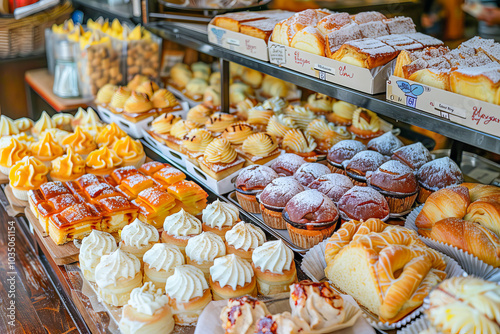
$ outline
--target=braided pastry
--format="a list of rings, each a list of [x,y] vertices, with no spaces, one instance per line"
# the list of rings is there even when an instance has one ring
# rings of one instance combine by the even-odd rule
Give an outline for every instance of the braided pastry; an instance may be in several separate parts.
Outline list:
[[[327,250],[327,262],[326,275],[340,290],[354,297],[357,301],[379,317],[383,321],[396,322],[420,306],[432,287],[443,280],[446,275],[444,271],[446,264],[439,253],[429,248],[419,240],[415,232],[402,227],[386,225],[381,232],[370,232],[366,234],[358,234],[354,231],[353,240],[345,246],[338,246],[347,242],[339,242],[341,234],[346,238],[356,227],[356,222],[345,226],[345,231],[331,237],[332,244]],[[336,256],[331,257],[333,252],[337,252]],[[357,229],[361,231],[361,223]],[[368,228],[366,223],[362,229]]]

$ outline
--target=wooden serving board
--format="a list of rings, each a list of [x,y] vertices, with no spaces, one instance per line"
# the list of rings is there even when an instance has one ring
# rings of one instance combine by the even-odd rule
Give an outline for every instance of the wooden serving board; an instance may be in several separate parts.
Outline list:
[[[6,210],[9,216],[14,217],[24,213],[24,209],[29,206],[29,203],[25,201],[22,201],[16,198],[13,193],[11,188],[10,185],[6,185],[4,188],[5,195],[9,205],[8,206],[10,207],[6,207]]]
[[[25,213],[26,217],[32,226],[34,231],[38,236],[41,241],[44,245],[52,259],[57,265],[64,265],[76,262],[79,260],[79,250],[72,241],[67,243],[63,245],[57,245],[45,232],[38,219],[34,215],[29,208],[29,207],[25,208]]]
[[[9,179],[7,175],[5,175],[2,173],[0,173],[0,184],[5,184],[9,183]]]

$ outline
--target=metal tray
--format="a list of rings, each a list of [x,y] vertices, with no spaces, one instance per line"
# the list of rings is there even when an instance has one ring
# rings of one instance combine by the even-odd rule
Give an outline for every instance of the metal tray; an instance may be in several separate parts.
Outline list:
[[[305,249],[297,246],[291,241],[289,234],[287,230],[280,230],[274,229],[265,224],[262,218],[262,214],[257,214],[249,213],[242,209],[236,197],[236,191],[234,191],[223,197],[225,200],[227,197],[227,201],[235,205],[240,209],[240,213],[267,232],[271,235],[278,239],[282,239],[293,251],[303,256],[309,249]]]

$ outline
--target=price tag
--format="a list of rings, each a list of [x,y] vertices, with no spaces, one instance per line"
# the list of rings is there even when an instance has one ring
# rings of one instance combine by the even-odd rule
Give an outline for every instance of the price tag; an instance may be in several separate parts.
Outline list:
[[[436,101],[435,100],[434,105],[436,110],[440,111],[441,115],[443,112],[448,114],[448,116],[444,118],[450,119],[450,114],[464,119],[466,119],[466,111],[463,109]]]
[[[272,63],[280,66],[286,63],[286,51],[285,46],[281,45],[274,44],[269,47],[269,54],[270,62]]]
[[[323,72],[333,75],[335,75],[335,69],[331,67],[321,64],[315,64],[314,67],[314,69],[319,71],[320,73]]]

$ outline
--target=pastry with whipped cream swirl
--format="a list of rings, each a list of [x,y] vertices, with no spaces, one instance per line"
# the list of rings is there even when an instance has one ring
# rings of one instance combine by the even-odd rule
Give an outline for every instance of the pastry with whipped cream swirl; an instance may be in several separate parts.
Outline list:
[[[142,144],[139,140],[133,140],[130,136],[126,136],[117,140],[113,145],[113,150],[122,161],[122,166],[133,166],[139,168],[144,164],[146,157]]]
[[[344,302],[341,296],[333,291],[327,282],[315,283],[308,281],[302,281],[291,286],[290,301],[291,312],[292,316],[296,317],[304,321],[308,326],[307,330],[320,330],[343,322],[345,315]]]
[[[318,117],[310,110],[302,106],[296,105],[289,105],[286,109],[285,111],[286,115],[292,117],[295,122],[299,128],[299,129],[304,130],[306,129],[308,124]]]
[[[199,104],[189,110],[186,117],[187,120],[200,124],[204,124],[209,120],[211,115],[213,114],[213,110],[202,104]]]
[[[162,242],[177,245],[181,252],[185,255],[185,249],[188,243],[189,238],[198,235],[202,232],[201,222],[195,217],[182,209],[178,212],[165,218],[163,226],[164,231],[161,234]]]
[[[95,150],[97,146],[91,134],[81,128],[81,126],[76,126],[74,133],[67,136],[63,139],[61,143],[64,147],[73,149],[74,152],[80,155],[85,159],[89,153]]]
[[[97,285],[99,297],[107,303],[114,306],[122,306],[126,304],[130,298],[130,294],[134,288],[142,287],[142,282],[141,261],[135,256],[119,248],[108,255],[103,255],[100,262],[95,269],[95,281]]]
[[[170,306],[168,304],[168,297],[164,295],[162,289],[149,282],[140,287],[136,288],[131,292],[129,302],[122,308],[122,315],[119,326],[121,334],[136,334],[159,333],[169,334],[173,331],[175,324]]]
[[[326,154],[331,147],[337,143],[341,141],[353,138],[349,131],[344,127],[338,127],[331,123],[327,123],[324,119],[320,118],[311,122],[307,127],[305,133],[313,137],[317,144],[316,151],[322,154]]]
[[[97,175],[110,175],[113,170],[121,165],[123,160],[112,150],[107,147],[108,146],[104,146],[99,149],[91,152],[87,157],[85,161],[86,167],[86,172]]]
[[[184,136],[181,147],[181,152],[185,154],[191,162],[197,166],[200,166],[197,159],[203,156],[203,154],[207,147],[214,138],[211,133],[211,132],[205,129],[198,128],[190,131]]]
[[[70,181],[84,175],[86,171],[85,168],[85,162],[83,158],[79,155],[75,153],[71,147],[69,147],[66,154],[55,159],[51,161],[52,167],[50,173],[51,179],[55,181]]]
[[[134,255],[140,260],[142,261],[144,254],[154,246],[159,240],[159,236],[158,232],[154,226],[143,222],[136,218],[131,224],[127,225],[122,229],[121,234],[121,240],[120,245],[121,249]]]
[[[80,269],[81,269],[84,276],[89,282],[95,282],[95,269],[100,262],[103,255],[109,255],[117,249],[117,244],[115,238],[109,233],[96,230],[93,230],[87,237],[83,238],[80,249],[79,258]]]
[[[278,144],[275,136],[267,133],[256,133],[251,135],[244,141],[240,151],[239,152],[242,157],[246,160],[246,166],[254,164],[263,165],[273,160],[279,156],[281,152],[278,148]]]
[[[200,168],[211,177],[217,180],[221,180],[235,173],[242,168],[245,162],[237,153],[228,140],[223,138],[216,138],[208,144],[204,152],[204,155],[198,159]]]
[[[234,254],[251,263],[253,251],[264,243],[266,239],[264,232],[258,227],[250,223],[244,223],[242,220],[226,233],[225,237],[226,249],[228,254]]]
[[[181,152],[181,145],[184,138],[191,130],[196,129],[200,127],[200,125],[191,121],[185,120],[181,120],[174,123],[170,129],[170,136],[166,137],[166,144],[172,149]]]
[[[201,269],[208,281],[210,273],[209,270],[216,258],[226,255],[226,247],[221,237],[214,233],[210,232],[202,232],[200,235],[190,238],[186,247],[186,257],[187,263]]]
[[[20,133],[27,132],[31,133],[30,131],[33,126],[34,126],[34,122],[30,118],[24,117],[14,120],[14,124],[17,128],[19,132]]]
[[[302,157],[307,161],[311,162],[316,161],[317,155],[315,152],[317,145],[313,137],[306,133],[305,133],[298,129],[292,129],[287,132],[284,137],[282,143],[282,148],[287,152],[296,154]]]
[[[23,201],[28,201],[28,191],[39,188],[42,184],[47,182],[47,176],[49,169],[41,161],[31,156],[25,156],[12,167],[9,173],[9,183],[15,197]]]
[[[348,130],[358,137],[362,142],[366,144],[369,140],[380,136],[384,133],[381,127],[381,121],[377,114],[367,109],[363,108],[358,108],[353,112],[352,124]]]
[[[211,115],[205,123],[205,128],[210,131],[216,136],[223,132],[224,130],[237,121],[237,117],[231,114],[223,113],[218,112]]]
[[[225,235],[239,220],[239,212],[238,208],[234,205],[230,203],[222,202],[218,199],[217,200],[208,205],[202,212],[203,213],[202,218],[203,222],[202,227],[203,231],[213,232],[214,233],[221,237],[224,242],[225,240]]]
[[[297,281],[297,274],[294,259],[294,255],[292,250],[284,244],[282,240],[269,241],[255,249],[252,255],[252,264],[256,276],[258,289],[259,293],[263,295],[270,295],[279,293],[288,292],[291,284]]]
[[[222,300],[232,298],[237,298],[245,295],[256,296],[257,292],[256,279],[251,264],[247,261],[234,254],[230,254],[216,259],[215,258],[214,264],[210,269],[210,285],[212,289],[214,300]]]
[[[269,110],[264,108],[263,105],[258,105],[248,110],[248,115],[247,122],[253,126],[259,131],[265,131],[268,123],[270,119],[274,114],[273,110]]]
[[[349,126],[352,124],[352,120],[354,112],[358,107],[347,102],[341,101],[335,101],[332,106],[332,113],[326,115],[328,121],[332,122],[337,125],[344,126]]]
[[[237,146],[242,145],[245,140],[252,134],[254,133],[254,128],[249,124],[245,122],[238,122],[232,124],[226,128],[223,132],[221,136],[229,141],[233,145]]]
[[[31,134],[32,132],[33,136],[37,137],[44,131],[48,129],[55,128],[55,124],[51,117],[50,117],[46,111],[43,111],[41,116],[39,119],[31,129]],[[16,133],[11,133],[14,134]]]
[[[127,134],[122,130],[120,128],[116,123],[112,122],[104,127],[100,133],[97,136],[95,140],[97,145],[100,147],[105,146],[112,147],[113,143],[120,139],[127,136]]]
[[[199,316],[208,303],[212,302],[212,295],[207,281],[202,271],[191,265],[183,265],[175,268],[174,274],[167,279],[165,290],[166,294],[169,299],[169,304],[173,311],[175,323],[179,325],[194,325],[198,320]]]
[[[71,123],[74,117],[72,114],[66,113],[56,113],[56,114],[52,116],[52,118],[57,129],[63,130],[71,132],[72,128]]]
[[[56,158],[63,155],[65,151],[63,147],[55,140],[51,132],[46,131],[42,137],[40,137],[38,141],[30,146],[30,150],[32,155],[44,163],[47,167],[51,167],[51,161]]]
[[[308,98],[305,107],[318,114],[327,114],[332,112],[332,108],[333,104],[336,101],[333,98],[323,94],[319,93],[313,93],[315,94],[311,94]]]
[[[244,296],[242,297],[228,300],[227,305],[222,310],[220,316],[222,323],[222,327],[225,331],[226,334],[255,334],[256,326],[260,318],[270,315],[265,303],[260,301],[255,298],[248,296]]]
[[[11,169],[16,163],[26,156],[30,156],[30,152],[27,146],[23,143],[19,141],[14,137],[4,137],[0,142],[0,172],[3,174],[8,176]]]
[[[185,264],[185,258],[177,246],[164,243],[155,243],[152,248],[145,252],[143,257],[144,269],[144,282],[153,282],[156,287],[164,289],[167,279],[174,274],[174,269],[177,267]]]

